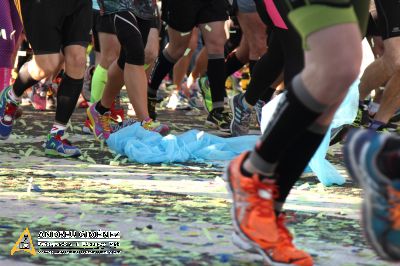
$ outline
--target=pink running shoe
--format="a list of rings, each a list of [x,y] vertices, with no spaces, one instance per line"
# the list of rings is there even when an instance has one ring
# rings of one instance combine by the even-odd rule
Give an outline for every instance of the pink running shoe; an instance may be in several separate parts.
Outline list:
[[[96,103],[91,106],[91,107],[87,108],[87,115],[90,121],[90,126],[96,138],[96,139],[100,140],[103,139],[107,140],[109,138],[111,130],[110,127],[110,118],[111,112],[107,112],[103,115],[102,115],[95,110]]]

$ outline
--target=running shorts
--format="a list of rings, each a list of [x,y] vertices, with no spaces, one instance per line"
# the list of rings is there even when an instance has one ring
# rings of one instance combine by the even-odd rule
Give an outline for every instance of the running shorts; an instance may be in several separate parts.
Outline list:
[[[19,0],[18,4],[21,8],[21,12],[24,26],[27,38],[32,47],[34,54],[48,54],[59,53],[65,47],[71,45],[80,45],[87,47],[90,41],[90,32],[92,25],[92,0],[43,0],[39,1],[35,0]]]
[[[100,52],[100,46],[98,34],[97,27],[97,23],[99,19],[100,15],[100,11],[98,10],[93,9],[92,29],[93,43],[94,50],[97,52]]]
[[[242,13],[253,13],[257,12],[256,6],[254,1],[252,0],[235,0],[236,4],[238,8],[238,11]]]
[[[375,3],[378,15],[378,25],[380,33],[383,39],[387,39],[400,36],[400,2],[397,0],[375,0]]]
[[[162,0],[162,20],[166,22],[168,26],[182,33],[190,32],[196,25],[219,21],[226,21],[228,18],[228,3],[224,0]]]
[[[102,33],[115,34],[115,31],[113,17],[115,17],[111,14],[106,14],[108,15],[100,15],[97,22],[97,26],[96,28],[99,33]]]
[[[358,23],[361,31],[364,36],[367,28],[370,2],[367,0],[286,0],[284,1],[274,1],[279,3],[284,2],[286,6],[289,10],[288,17],[303,39],[303,44],[305,48],[306,40],[309,35],[313,33],[332,26],[349,23]]]

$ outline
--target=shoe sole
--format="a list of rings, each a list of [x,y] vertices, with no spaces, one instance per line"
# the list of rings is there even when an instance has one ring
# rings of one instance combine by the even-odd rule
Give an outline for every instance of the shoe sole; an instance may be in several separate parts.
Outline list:
[[[235,201],[232,200],[231,216],[232,218],[234,230],[232,237],[232,242],[239,248],[243,250],[251,253],[255,253],[260,255],[263,257],[264,263],[268,263],[265,265],[278,266],[295,266],[295,264],[289,264],[276,262],[272,261],[270,257],[266,255],[262,248],[258,246],[255,242],[248,238],[241,230],[235,214],[236,205]],[[225,170],[223,175],[223,179],[226,183],[226,187],[232,199],[233,199],[233,191],[234,191],[229,180],[228,171],[229,173],[229,164]]]
[[[387,260],[392,260],[393,258],[383,250],[381,245],[375,236],[373,232],[371,215],[372,205],[373,204],[369,199],[371,198],[365,195],[371,194],[369,185],[365,180],[364,174],[362,170],[358,165],[357,160],[353,153],[349,151],[355,150],[356,142],[359,136],[368,133],[364,131],[359,130],[349,133],[348,140],[351,140],[346,143],[346,147],[344,150],[344,161],[350,175],[361,187],[364,194],[364,198],[362,206],[362,224],[364,229],[364,233],[366,238],[369,243],[380,257]],[[367,148],[363,148],[360,152],[362,154],[366,152],[365,149]]]
[[[226,133],[230,133],[230,129],[224,129],[220,127],[216,124],[212,122],[208,121],[206,121],[205,124],[205,126],[211,129],[216,129],[222,132]]]
[[[72,158],[77,158],[81,156],[81,154],[77,155],[69,155],[60,153],[52,149],[45,149],[45,154],[49,156],[55,157]]]

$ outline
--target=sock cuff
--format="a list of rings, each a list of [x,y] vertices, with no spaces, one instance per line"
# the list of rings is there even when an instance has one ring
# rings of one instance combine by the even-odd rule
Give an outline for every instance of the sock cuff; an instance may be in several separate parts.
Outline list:
[[[178,61],[174,59],[169,55],[169,54],[165,48],[162,52],[162,54],[166,60],[170,62],[172,64],[174,64]]]
[[[277,163],[273,163],[267,162],[256,152],[258,151],[253,151],[250,155],[248,159],[251,163],[254,168],[256,169],[259,174],[266,176],[271,176],[273,175],[278,164]]]
[[[212,107],[213,109],[220,108],[224,108],[224,102],[223,101],[221,102],[214,102],[212,103]]]
[[[224,54],[208,54],[208,60],[216,60],[221,59],[225,60]]]
[[[316,113],[322,113],[329,107],[326,105],[322,104],[315,99],[314,98],[309,92],[302,79],[300,74],[296,76],[295,76],[292,81],[292,89],[293,93],[296,97],[301,103],[312,111]]]
[[[64,74],[62,78],[63,83],[64,82],[68,81],[71,84],[78,84],[83,83],[84,78],[83,77],[79,79],[75,79],[71,77],[65,73]]]
[[[314,123],[310,125],[307,129],[309,131],[316,134],[325,135],[329,128],[329,126],[325,125],[321,125],[316,122],[314,122]]]
[[[107,73],[108,70],[100,65],[99,63],[96,67],[95,72],[98,71],[102,74],[105,73]]]

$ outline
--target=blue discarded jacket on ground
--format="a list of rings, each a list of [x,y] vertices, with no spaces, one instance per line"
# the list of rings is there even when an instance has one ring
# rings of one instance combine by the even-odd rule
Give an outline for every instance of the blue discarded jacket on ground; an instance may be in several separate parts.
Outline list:
[[[109,148],[119,154],[127,156],[132,161],[142,163],[179,163],[191,161],[196,162],[217,161],[230,160],[244,151],[252,149],[260,136],[246,136],[231,138],[224,138],[196,130],[191,130],[180,135],[170,135],[163,137],[157,133],[151,132],[142,128],[138,122],[130,126],[113,133],[107,141]]]

